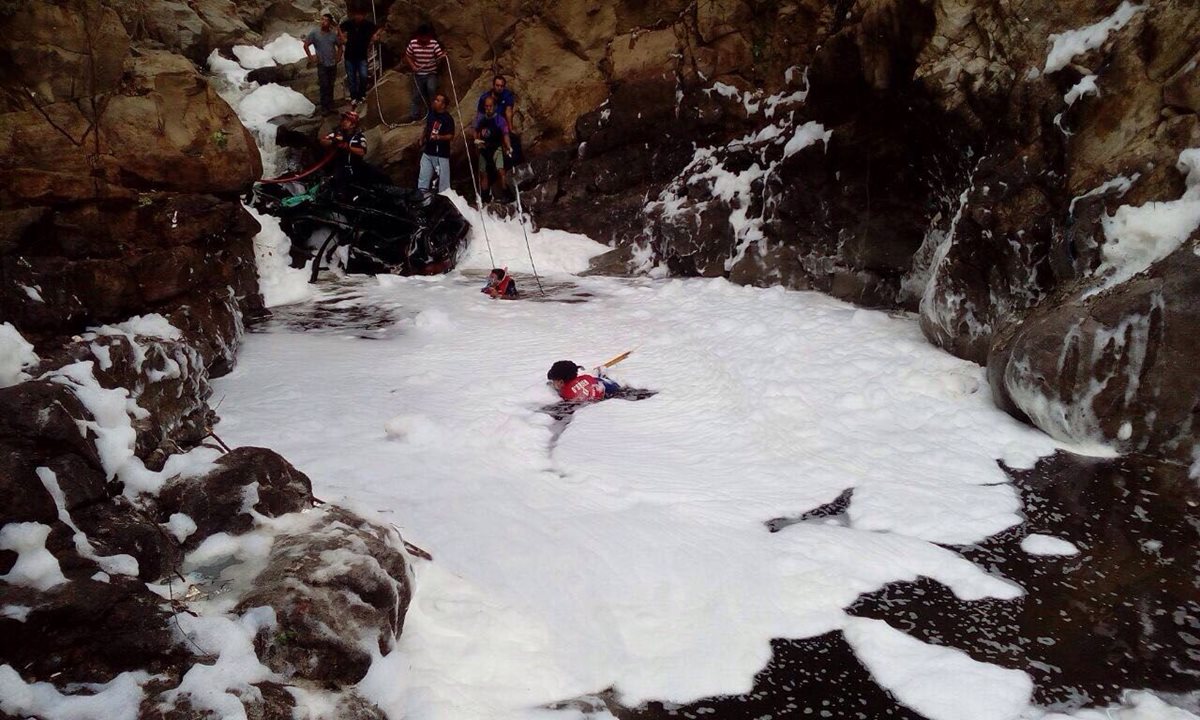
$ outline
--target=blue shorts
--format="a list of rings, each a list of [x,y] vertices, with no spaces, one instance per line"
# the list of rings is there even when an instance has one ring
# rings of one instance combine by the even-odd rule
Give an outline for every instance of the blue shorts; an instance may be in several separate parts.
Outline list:
[[[611,379],[601,377],[600,380],[604,386],[605,390],[605,397],[611,397],[622,388],[620,385]]]

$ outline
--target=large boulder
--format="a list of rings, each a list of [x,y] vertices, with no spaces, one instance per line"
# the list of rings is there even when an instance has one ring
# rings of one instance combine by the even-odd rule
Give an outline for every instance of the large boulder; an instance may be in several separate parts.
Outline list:
[[[1026,418],[1050,434],[1068,442],[1105,444],[1125,452],[1159,454],[1190,463],[1200,439],[1200,427],[1196,425],[1200,380],[1195,362],[1200,350],[1200,232],[1192,239],[1144,274],[1097,295],[1091,282],[1071,293],[1064,292],[1033,309],[1024,319],[999,333],[988,357],[988,375],[997,403],[1019,417]]]
[[[240,609],[268,606],[274,609],[279,629],[272,637],[263,639],[260,655],[268,666],[283,675],[339,686],[351,685],[364,677],[374,656],[391,652],[401,632],[413,589],[399,535],[389,528],[374,525],[341,508],[330,508],[275,540],[266,569],[257,578],[254,589],[240,600]]]
[[[56,506],[37,475],[38,467],[48,468],[63,478],[61,484],[68,509],[78,508],[106,497],[105,481],[99,456],[94,445],[80,429],[80,424],[91,420],[91,416],[73,392],[63,385],[46,381],[28,381],[0,390],[0,491],[6,499],[0,514],[0,526],[13,522],[36,522],[47,524],[57,520]]]
[[[210,536],[219,532],[243,533],[254,527],[256,516],[275,517],[312,507],[313,500],[310,480],[278,454],[263,448],[241,447],[219,458],[214,469],[200,477],[182,476],[170,480],[159,494],[156,505],[159,522],[168,522],[173,515],[185,514],[195,527],[183,543],[184,548],[193,549]]]
[[[76,0],[68,3],[33,2],[17,3],[0,14],[0,26],[5,38],[6,74],[2,84],[16,91],[5,98],[3,107],[8,111],[31,104],[42,107],[116,91],[121,82],[130,41],[117,12],[95,0]]]
[[[138,199],[73,203],[45,211],[13,238],[9,251],[0,256],[0,269],[5,281],[0,287],[3,318],[33,337],[82,332],[86,328],[154,311],[170,314],[192,307],[191,320],[176,327],[193,331],[189,339],[199,346],[218,345],[235,346],[240,337],[240,319],[235,322],[228,316],[261,307],[251,238],[259,227],[237,202],[208,195],[143,192]],[[201,348],[204,362],[210,365],[219,353]],[[232,292],[233,308],[223,301]]]
[[[89,333],[43,359],[42,367],[50,369],[77,362],[93,363],[93,374],[100,386],[107,389],[123,389],[142,412],[130,421],[136,434],[135,454],[146,461],[156,456],[156,465],[177,449],[195,446],[206,436],[214,421],[214,414],[207,404],[211,391],[207,369],[200,352],[179,337],[146,336],[114,326],[104,326],[97,332]]]
[[[98,48],[96,68],[82,62],[79,67],[65,68],[85,81],[60,89],[37,73],[38,67],[27,68],[22,75],[9,79],[7,86],[21,101],[0,116],[0,143],[9,169],[0,185],[0,195],[11,207],[104,198],[135,198],[140,191],[167,190],[202,193],[237,193],[261,175],[261,162],[253,140],[232,111],[186,59],[165,52],[144,50],[122,57],[122,70],[115,81],[103,73],[112,47],[128,47],[128,39],[120,25],[101,25],[84,37],[110,32],[79,43],[91,42]],[[28,22],[52,22],[35,13]],[[19,24],[7,31],[24,32]],[[27,92],[40,84],[43,92]]]
[[[190,61],[168,52],[134,44],[114,9],[96,0],[70,0],[60,3],[37,1],[0,15],[13,70],[0,79],[5,99],[0,110],[0,149],[4,157],[4,172],[0,173],[0,277],[0,315],[36,342],[153,310],[171,313],[189,298],[201,305],[207,295],[225,295],[231,287],[240,312],[260,308],[251,240],[258,228],[235,199],[261,174],[261,158],[249,133]]]

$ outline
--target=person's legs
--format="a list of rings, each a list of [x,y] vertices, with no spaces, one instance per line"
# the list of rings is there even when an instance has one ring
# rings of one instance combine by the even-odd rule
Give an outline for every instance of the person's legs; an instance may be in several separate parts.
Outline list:
[[[429,191],[434,169],[434,164],[435,158],[424,152],[421,157],[418,185],[418,189],[423,193]]]
[[[486,192],[489,188],[489,177],[494,168],[492,164],[492,154],[486,148],[480,152],[479,172],[480,174],[480,188]]]
[[[423,111],[424,107],[420,80],[420,76],[414,74],[411,91],[410,114],[410,120],[415,121],[419,120],[424,116]]]
[[[359,77],[358,84],[358,93],[356,97],[360,101],[365,101],[369,86],[368,60],[363,60],[356,64]]]
[[[506,173],[505,159],[502,146],[496,148],[493,154],[493,165],[496,171],[499,186],[502,191],[506,191],[508,187]]]
[[[320,91],[320,103],[322,110],[328,112],[333,108],[333,92],[336,73],[336,66],[330,66],[318,65],[318,79]]]
[[[432,103],[432,98],[436,95],[438,86],[438,77],[435,73],[429,75],[423,76],[423,87],[424,99],[426,103]]]
[[[348,59],[344,60],[346,74],[347,94],[352,102],[357,98],[358,78],[356,68],[356,63]]]
[[[444,192],[450,188],[450,163],[449,158],[440,157],[436,158],[439,169],[439,183],[438,192]]]

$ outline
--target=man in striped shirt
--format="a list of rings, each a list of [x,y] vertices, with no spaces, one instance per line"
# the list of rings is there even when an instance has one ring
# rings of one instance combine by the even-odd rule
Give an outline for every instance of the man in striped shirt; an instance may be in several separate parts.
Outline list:
[[[424,109],[428,107],[432,98],[436,93],[438,85],[438,63],[447,57],[444,49],[434,35],[431,25],[424,23],[417,28],[414,36],[407,45],[405,53],[405,61],[414,74],[414,86],[412,94],[410,119],[414,121],[420,120],[425,114]]]

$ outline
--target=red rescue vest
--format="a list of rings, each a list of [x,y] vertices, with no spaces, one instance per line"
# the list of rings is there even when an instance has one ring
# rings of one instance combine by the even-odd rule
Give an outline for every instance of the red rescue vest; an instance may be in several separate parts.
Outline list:
[[[604,384],[597,378],[589,375],[579,375],[575,378],[565,382],[559,391],[562,398],[568,402],[590,402],[604,399],[606,395]]]

